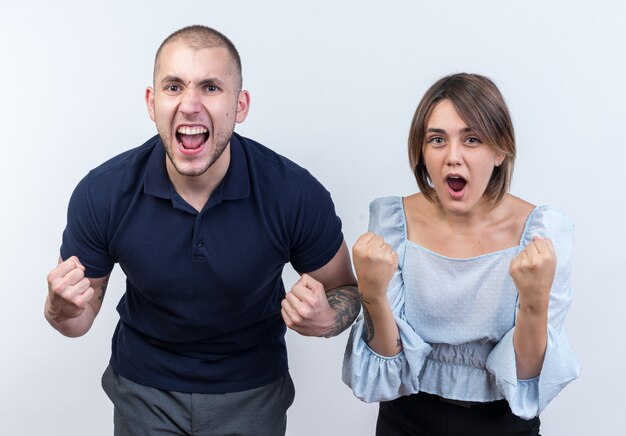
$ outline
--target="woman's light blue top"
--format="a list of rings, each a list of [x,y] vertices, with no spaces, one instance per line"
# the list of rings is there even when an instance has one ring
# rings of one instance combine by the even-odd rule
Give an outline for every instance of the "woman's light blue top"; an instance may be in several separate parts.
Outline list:
[[[529,214],[518,246],[470,258],[447,258],[407,240],[406,219],[401,196],[376,199],[370,206],[370,231],[384,238],[398,254],[399,266],[388,287],[388,296],[401,336],[403,351],[392,357],[384,357],[373,351],[363,340],[363,320],[361,315],[352,329],[344,360],[343,379],[360,399],[367,402],[386,401],[421,391],[456,400],[483,402],[506,399],[514,414],[526,419],[537,416],[562,389],[579,375],[580,367],[570,348],[563,324],[572,296],[570,284],[570,261],[574,224],[563,214],[551,206],[538,206]],[[551,239],[557,255],[557,267],[549,301],[547,346],[541,375],[529,380],[517,380],[513,340],[518,293],[508,272],[510,261],[528,245],[535,235]]]

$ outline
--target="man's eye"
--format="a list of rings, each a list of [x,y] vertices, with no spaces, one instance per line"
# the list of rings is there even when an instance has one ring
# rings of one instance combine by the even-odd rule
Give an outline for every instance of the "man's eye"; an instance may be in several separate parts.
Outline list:
[[[167,85],[166,88],[167,91],[172,92],[178,92],[180,89],[178,85]]]
[[[218,90],[218,87],[214,85],[207,85],[206,89],[210,92],[214,92]]]

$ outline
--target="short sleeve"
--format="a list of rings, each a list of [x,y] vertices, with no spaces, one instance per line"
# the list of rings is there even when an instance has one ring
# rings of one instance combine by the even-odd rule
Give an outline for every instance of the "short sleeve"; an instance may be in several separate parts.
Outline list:
[[[295,270],[301,273],[311,272],[324,266],[332,259],[339,249],[343,241],[343,235],[341,229],[341,220],[336,214],[333,202],[330,193],[312,176],[307,171],[300,185],[301,187],[297,203],[294,207],[292,232],[290,248],[290,261]]]
[[[399,267],[389,283],[387,294],[400,334],[403,350],[395,356],[387,357],[379,355],[366,344],[363,338],[364,324],[363,315],[360,315],[351,331],[344,357],[342,376],[343,381],[351,387],[356,397],[366,402],[386,401],[419,392],[419,374],[431,349],[430,345],[420,338],[406,320],[404,310],[404,285],[402,277],[402,266],[406,241],[405,223],[401,197],[387,197],[373,201],[370,206],[370,219],[369,230],[385,239],[397,253],[399,258]]]
[[[561,212],[549,206],[542,206],[534,209],[521,242],[524,247],[536,236],[548,238],[552,241],[557,256],[557,265],[549,301],[547,343],[544,361],[540,375],[530,380],[517,380],[513,337],[515,328],[511,329],[500,341],[488,357],[487,368],[495,377],[498,387],[507,400],[513,413],[525,419],[529,419],[539,415],[547,405],[568,383],[577,378],[580,372],[580,366],[571,349],[564,327],[564,319],[572,300],[572,293],[570,281],[570,261],[572,249],[574,227],[572,222]]]
[[[101,223],[102,216],[98,217],[98,213],[95,208],[98,199],[93,198],[90,188],[90,177],[88,174],[76,187],[69,202],[66,227],[63,233],[62,245],[59,251],[63,260],[75,255],[85,267],[85,276],[93,278],[104,277],[111,273],[114,263],[108,253],[108,245],[106,239],[106,230]]]

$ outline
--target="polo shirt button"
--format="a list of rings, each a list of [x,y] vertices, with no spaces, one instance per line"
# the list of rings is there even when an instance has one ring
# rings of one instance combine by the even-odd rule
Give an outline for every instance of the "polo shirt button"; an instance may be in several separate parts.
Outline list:
[[[199,248],[203,247],[204,243],[203,240],[198,240],[196,244],[197,247]]]

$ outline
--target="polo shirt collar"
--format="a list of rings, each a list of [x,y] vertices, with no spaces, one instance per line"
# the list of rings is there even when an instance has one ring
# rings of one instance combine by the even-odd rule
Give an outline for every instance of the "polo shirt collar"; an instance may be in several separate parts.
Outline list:
[[[248,164],[247,159],[242,142],[242,138],[233,132],[230,143],[231,153],[229,167],[221,185],[223,185],[222,196],[222,200],[234,200],[246,198],[250,195],[250,182]]]
[[[234,200],[246,198],[250,195],[250,181],[247,160],[242,143],[242,139],[238,134],[233,134],[230,143],[230,151],[231,153],[229,167],[222,181],[216,188],[212,196],[220,196],[222,200]],[[144,193],[165,199],[171,199],[174,188],[167,173],[165,162],[166,157],[164,147],[161,138],[156,135],[157,142],[148,159],[144,183]]]

